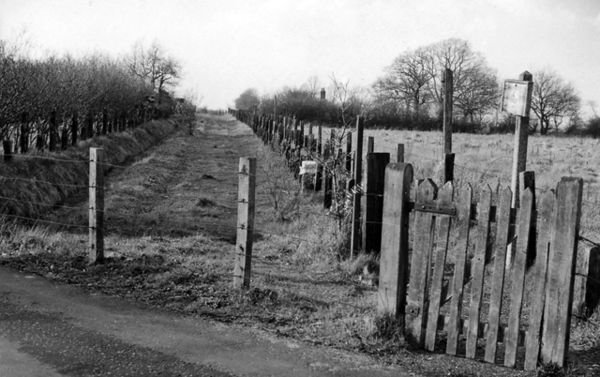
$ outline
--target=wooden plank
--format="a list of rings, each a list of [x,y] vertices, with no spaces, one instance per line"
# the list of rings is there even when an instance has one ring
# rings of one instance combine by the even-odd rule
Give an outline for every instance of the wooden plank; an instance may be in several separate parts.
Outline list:
[[[103,158],[103,148],[90,148],[89,185],[89,246],[88,263],[92,264],[100,262],[104,259],[104,241],[103,237],[104,219],[104,176],[102,164]]]
[[[499,327],[500,323],[500,315],[502,308],[502,294],[504,285],[506,254],[509,240],[510,220],[512,193],[509,187],[499,190],[499,192],[495,242],[493,247],[494,257],[494,261],[491,285],[491,290],[488,317],[488,330],[486,336],[486,344],[484,360],[490,363],[494,363],[496,357]]]
[[[576,316],[588,316],[592,314],[600,301],[600,248],[594,244],[584,240],[584,243],[580,242],[577,252],[577,257],[576,274],[574,284],[574,293],[572,310],[572,314]]]
[[[378,315],[391,315],[398,319],[404,319],[408,277],[409,245],[408,237],[409,221],[409,210],[407,204],[409,200],[411,183],[413,179],[413,169],[411,164],[388,164],[385,174],[385,180],[383,216],[378,297]]]
[[[414,215],[414,229],[418,230],[414,235],[414,241],[410,267],[410,274],[407,304],[407,330],[410,341],[418,345],[423,345],[424,328],[428,307],[426,299],[427,285],[430,267],[429,262],[433,246],[434,234],[434,218],[432,214],[424,212],[416,212]],[[437,189],[433,181],[427,179],[418,186],[416,194],[416,202],[432,200],[436,197]]]
[[[480,322],[478,328],[478,338],[487,339],[487,335],[490,330],[488,323],[484,322]],[[438,318],[438,326],[437,324],[438,331],[442,331],[445,327],[446,329],[450,319],[448,315],[439,315]],[[468,328],[469,320],[460,319],[458,328],[459,330],[459,334],[467,334],[469,330]],[[506,331],[506,326],[500,326],[496,332],[497,336],[498,342],[503,342]],[[519,331],[518,345],[521,346],[525,344],[526,332],[522,327]]]
[[[475,358],[477,346],[481,306],[482,301],[485,263],[490,224],[490,212],[492,192],[489,185],[486,185],[480,189],[480,197],[478,205],[477,226],[474,255],[471,261],[471,283],[470,296],[469,321],[469,330],[467,335],[466,354],[466,358]]]
[[[504,365],[508,367],[514,367],[516,364],[516,360],[518,344],[518,334],[521,316],[524,286],[527,256],[532,219],[533,205],[533,193],[529,188],[520,194],[520,201],[521,205],[518,214],[518,221],[516,233],[517,237],[514,243],[515,256],[512,266],[510,301],[510,308],[507,333],[505,337],[505,350]]]
[[[437,321],[440,309],[442,294],[442,289],[446,258],[451,222],[451,217],[441,215],[436,217],[436,241],[434,269],[433,271],[429,296],[429,308],[427,320],[425,339],[425,349],[432,351],[435,349],[435,344],[437,332]],[[453,192],[453,187],[452,182],[447,182],[440,190],[438,194],[438,201],[441,206],[447,206],[452,204]]]
[[[362,216],[362,246],[364,251],[368,253],[373,252],[379,253],[381,249],[382,217],[383,209],[383,201],[385,177],[385,169],[389,162],[390,158],[390,153],[369,153],[366,158],[365,185],[365,193],[363,197],[364,202]]]
[[[535,370],[537,367],[541,340],[540,336],[545,299],[545,291],[547,264],[550,241],[553,213],[555,209],[555,196],[553,192],[548,191],[541,198],[536,225],[537,231],[537,237],[535,251],[535,261],[533,265],[530,269],[530,284],[533,284],[533,289],[531,293],[531,302],[529,314],[529,323],[526,341],[525,370]]]
[[[562,178],[556,188],[556,207],[554,223],[552,231],[548,264],[547,281],[541,356],[543,362],[548,363],[552,362],[564,367],[568,348],[574,279],[574,275],[576,262],[577,244],[581,211],[581,205],[583,181],[579,178]]]
[[[251,267],[253,232],[254,224],[255,200],[256,164],[256,158],[241,157],[239,162],[238,181],[238,210],[236,242],[234,260],[233,285],[234,289],[245,288],[249,288],[251,275]]]
[[[453,355],[457,354],[458,341],[462,308],[464,281],[467,251],[469,243],[472,191],[471,185],[467,184],[457,195],[455,200],[457,211],[456,219],[453,224],[453,233],[457,233],[457,240],[453,255],[455,262],[454,271],[451,288],[451,293],[452,297],[449,306],[449,317],[447,329],[447,340],[446,353]]]
[[[354,175],[353,175],[356,189],[353,196],[351,240],[351,244],[350,251],[352,257],[361,249],[363,245],[361,245],[362,238],[360,234],[361,228],[361,201],[362,177],[363,123],[361,117],[357,117],[356,124],[356,149],[354,153]]]

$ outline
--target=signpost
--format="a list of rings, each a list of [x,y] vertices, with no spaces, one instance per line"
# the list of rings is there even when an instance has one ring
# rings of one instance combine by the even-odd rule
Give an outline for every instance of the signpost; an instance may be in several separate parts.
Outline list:
[[[520,80],[505,80],[502,101],[502,109],[515,116],[515,132],[511,188],[513,195],[511,205],[512,209],[518,207],[519,187],[519,174],[526,169],[529,117],[533,84],[532,74],[526,71],[519,76]],[[512,262],[512,252],[513,248],[509,247],[506,260],[507,268]]]

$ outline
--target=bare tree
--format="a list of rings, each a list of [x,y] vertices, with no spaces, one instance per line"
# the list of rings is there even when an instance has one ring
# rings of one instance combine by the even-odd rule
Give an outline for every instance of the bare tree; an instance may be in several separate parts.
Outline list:
[[[539,120],[540,130],[540,134],[547,134],[552,127],[556,129],[566,120],[571,120],[578,116],[580,105],[580,98],[576,93],[574,88],[570,83],[566,82],[554,72],[546,70],[542,70],[534,73],[534,83],[531,107]]]
[[[406,52],[397,57],[389,67],[387,67],[385,76],[376,81],[374,88],[378,94],[402,102],[405,106],[407,112],[412,112],[417,118],[420,116],[422,106],[430,100],[431,96],[427,89],[427,85],[432,78],[431,72],[427,69],[431,64],[432,57],[427,50],[421,48],[416,50]]]
[[[462,111],[465,117],[487,110],[495,105],[498,97],[498,83],[494,72],[488,66],[483,56],[471,48],[469,42],[461,39],[451,38],[425,47],[430,55],[428,70],[431,76],[429,83],[429,90],[432,96],[441,107],[443,99],[443,89],[441,72],[446,69],[453,70],[454,94],[454,105]]]
[[[495,107],[499,96],[499,89],[495,72],[488,66],[482,55],[472,50],[468,42],[460,39],[448,39],[440,42],[404,52],[396,58],[386,70],[386,74],[375,83],[374,88],[378,96],[385,100],[392,99],[399,102],[404,108],[406,113],[419,117],[427,105],[434,105],[441,110],[443,97],[443,86],[441,82],[441,72],[447,68],[452,70],[454,75],[454,104],[462,113],[465,118],[470,117],[471,121],[476,116],[482,117],[483,113]]]
[[[168,85],[174,85],[180,76],[180,65],[174,58],[167,56],[162,47],[155,41],[150,47],[146,48],[140,41],[134,45],[133,50],[128,60],[128,64],[132,73],[141,78],[148,81],[153,89],[158,95],[158,101],[160,105],[162,93]]]

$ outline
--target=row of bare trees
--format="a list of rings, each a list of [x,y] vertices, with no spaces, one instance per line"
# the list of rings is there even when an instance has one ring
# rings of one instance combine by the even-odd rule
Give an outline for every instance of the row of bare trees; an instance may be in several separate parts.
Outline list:
[[[175,107],[175,103],[166,89],[175,82],[179,74],[179,67],[175,60],[168,57],[156,43],[147,48],[137,44],[130,55],[118,59],[99,54],[75,58],[68,56],[51,56],[41,59],[32,58],[24,51],[0,39],[0,137],[3,141],[5,154],[13,152],[27,152],[33,145],[37,150],[65,148],[83,139],[134,126],[156,115],[168,115]]]
[[[418,118],[424,114],[428,115],[441,109],[442,95],[441,74],[444,69],[449,68],[454,72],[454,106],[464,120],[481,122],[484,115],[494,112],[498,109],[501,96],[500,84],[495,71],[489,67],[484,57],[478,52],[474,51],[467,41],[459,39],[449,39],[401,53],[386,70],[384,75],[374,83],[375,101],[380,104],[395,107],[396,111]],[[574,125],[579,121],[580,99],[572,85],[564,80],[555,72],[548,69],[533,71],[534,83],[534,90],[532,98],[532,109],[537,121],[531,122],[533,132],[539,128],[540,134],[547,134],[552,128],[557,129],[564,124]]]
[[[355,115],[362,114],[368,126],[374,125],[404,128],[433,129],[439,127],[443,96],[442,73],[447,68],[452,70],[454,87],[453,104],[457,130],[468,131],[481,130],[481,125],[486,115],[489,123],[498,125],[496,113],[501,102],[501,84],[494,69],[489,66],[482,54],[474,50],[468,41],[460,39],[449,39],[400,53],[384,71],[383,75],[369,88],[351,88],[348,81],[338,80],[332,74],[327,100],[322,100],[319,95],[320,86],[317,77],[312,77],[300,88],[284,88],[275,94],[260,97],[255,89],[247,89],[236,101],[236,108],[246,110],[252,108],[264,113],[286,113],[295,114],[301,119],[344,124]],[[534,117],[530,123],[532,132],[539,131],[542,135],[567,125],[571,127],[583,125],[579,117],[580,100],[573,86],[550,69],[533,71],[534,83],[532,106]],[[503,116],[497,131],[510,129],[510,117]]]

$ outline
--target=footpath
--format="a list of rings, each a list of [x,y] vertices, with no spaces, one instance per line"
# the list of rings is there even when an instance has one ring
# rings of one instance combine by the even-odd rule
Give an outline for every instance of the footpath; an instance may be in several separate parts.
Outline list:
[[[325,347],[316,346],[280,337],[262,330],[217,322],[205,317],[184,316],[118,298],[90,293],[79,287],[56,284],[39,276],[17,272],[6,268],[0,268],[0,377],[111,376],[346,376],[415,376],[415,374],[380,365],[368,356]],[[203,122],[198,127],[205,132],[225,131],[230,136],[252,132],[246,127],[227,129]]]

